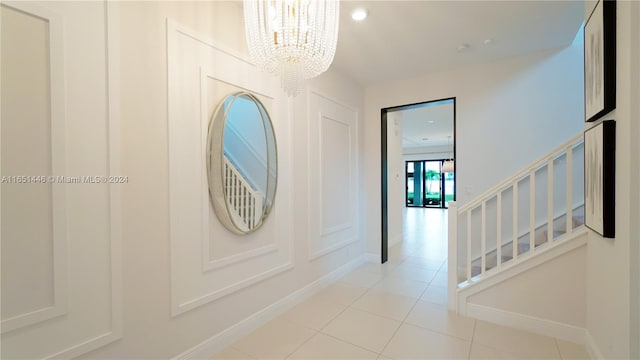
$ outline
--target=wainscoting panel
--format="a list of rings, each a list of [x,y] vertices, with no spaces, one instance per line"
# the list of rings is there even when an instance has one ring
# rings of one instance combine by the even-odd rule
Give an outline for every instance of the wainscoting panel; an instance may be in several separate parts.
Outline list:
[[[217,45],[205,36],[196,33],[169,19],[167,25],[168,34],[169,128],[169,164],[172,312],[176,316],[292,268],[291,247],[290,195],[285,191],[277,191],[274,208],[261,228],[249,235],[238,236],[225,229],[216,217],[209,199],[206,166],[206,145],[209,122],[218,104],[230,94],[240,91],[250,92],[259,98],[271,116],[278,144],[279,160],[278,189],[286,189],[288,179],[284,154],[288,154],[289,125],[286,108],[286,100],[275,77],[264,74],[240,54]]]
[[[112,6],[104,2],[44,2],[3,2],[0,7],[2,70],[1,162],[2,166],[1,210],[2,282],[2,358],[68,358],[78,356],[121,337],[121,279],[119,187],[126,186],[125,177],[116,183],[108,175],[125,175],[118,172],[119,148],[118,99],[109,99],[115,92],[111,86],[117,86],[117,66],[110,67],[108,48],[117,48],[117,43],[107,36],[110,20],[106,14]]]
[[[63,68],[62,25],[60,16],[43,7],[18,8],[1,4],[2,37],[2,104],[2,265],[2,333],[47,320],[66,313],[66,274],[67,269],[66,248],[67,242],[65,192],[67,185],[49,183],[48,174],[65,174],[65,132]]]
[[[356,163],[358,143],[357,131],[358,125],[358,112],[352,108],[311,90],[307,94],[308,98],[310,191],[309,196],[311,208],[309,246],[309,258],[314,259],[337,250],[357,240],[358,228],[357,218],[358,191],[356,187],[358,172]]]

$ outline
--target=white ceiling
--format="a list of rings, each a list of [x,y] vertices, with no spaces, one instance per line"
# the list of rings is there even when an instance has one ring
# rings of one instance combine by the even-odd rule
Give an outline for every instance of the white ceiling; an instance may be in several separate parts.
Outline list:
[[[453,139],[453,102],[449,101],[445,103],[432,103],[425,106],[401,111],[402,115],[402,132],[403,138],[402,145],[404,149],[410,148],[443,146],[452,145]]]
[[[332,67],[364,86],[413,77],[481,62],[485,62],[535,51],[564,47],[572,42],[583,20],[584,6],[582,1],[404,1],[342,0],[341,5],[341,16],[336,55]],[[369,9],[369,17],[361,22],[355,22],[350,17],[352,10],[359,7]],[[463,52],[457,49],[460,44],[470,44],[469,48]],[[490,45],[483,44],[486,39],[493,39]]]
[[[460,1],[342,0],[337,50],[332,67],[364,86],[404,79],[543,50],[565,47],[572,43],[583,20],[584,6],[583,1],[523,1],[519,0],[503,1]],[[453,136],[452,105],[440,105],[403,110],[403,148],[430,147],[447,145],[449,136]],[[351,12],[357,8],[366,8],[369,12],[368,18],[361,22],[351,20]],[[469,44],[468,48],[463,51],[457,50],[461,44]],[[484,44],[487,39],[491,40],[490,44]]]

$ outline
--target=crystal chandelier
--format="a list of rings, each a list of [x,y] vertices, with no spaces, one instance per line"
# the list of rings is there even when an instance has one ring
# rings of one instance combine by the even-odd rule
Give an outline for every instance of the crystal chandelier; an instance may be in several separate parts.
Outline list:
[[[280,76],[282,80],[282,86],[289,96],[295,96],[302,90],[303,80],[317,76],[326,71],[329,67],[335,55],[337,40],[339,17],[339,0],[244,0],[244,14],[246,34],[249,52],[254,64],[266,71]]]

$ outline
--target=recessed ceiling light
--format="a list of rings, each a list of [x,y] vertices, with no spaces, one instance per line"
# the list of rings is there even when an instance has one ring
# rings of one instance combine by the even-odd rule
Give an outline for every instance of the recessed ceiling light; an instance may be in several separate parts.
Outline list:
[[[358,8],[353,11],[351,15],[352,19],[356,21],[361,21],[365,19],[368,15],[368,10],[366,9]]]
[[[470,47],[470,45],[466,43],[462,44],[457,47],[457,51],[460,52],[462,52],[468,50]]]
[[[428,123],[432,123],[431,124],[435,122],[434,120],[428,120]]]

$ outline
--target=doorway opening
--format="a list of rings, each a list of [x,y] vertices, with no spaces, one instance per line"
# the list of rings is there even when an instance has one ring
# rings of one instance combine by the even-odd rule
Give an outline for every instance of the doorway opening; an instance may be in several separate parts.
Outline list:
[[[455,201],[456,195],[455,159],[456,155],[456,97],[441,99],[386,108],[381,109],[381,263],[388,261],[389,236],[390,226],[397,227],[397,217],[394,212],[390,225],[390,210],[400,212],[403,206],[407,207],[412,206],[446,208],[448,201]],[[453,171],[442,172],[446,160],[453,160]],[[400,139],[400,128],[402,133],[401,140]]]

